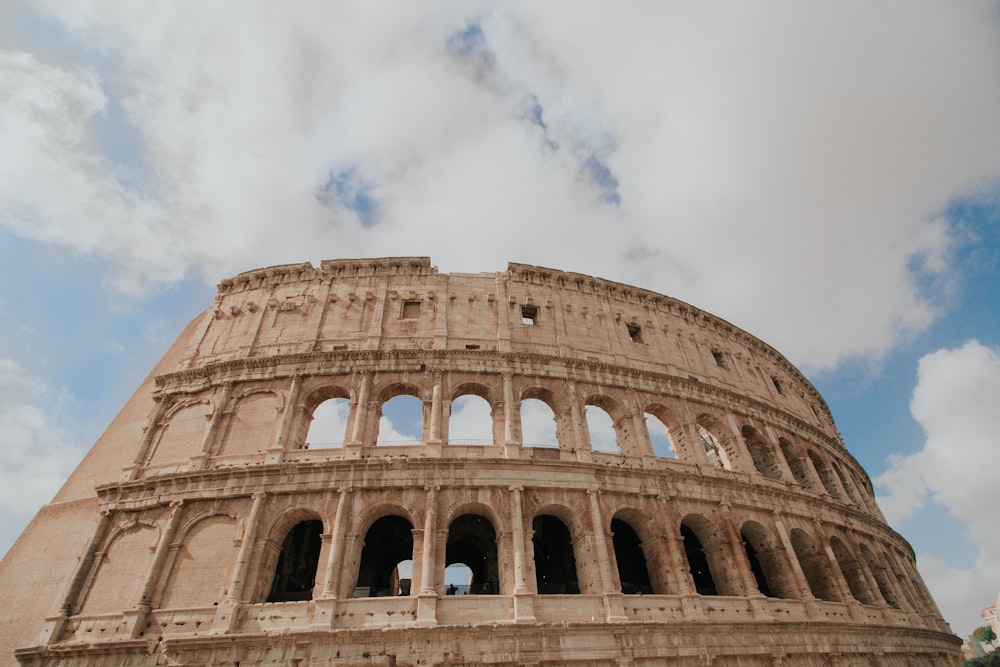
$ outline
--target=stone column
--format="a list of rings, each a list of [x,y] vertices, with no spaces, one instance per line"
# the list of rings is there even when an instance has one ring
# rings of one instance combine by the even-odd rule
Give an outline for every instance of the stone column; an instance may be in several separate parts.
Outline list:
[[[230,580],[226,599],[216,609],[211,634],[222,634],[234,631],[238,620],[238,606],[245,601],[244,590],[252,556],[256,549],[257,533],[261,515],[267,495],[264,491],[252,494],[252,503],[250,513],[245,525],[235,566]]]
[[[216,442],[222,421],[229,412],[228,408],[235,382],[228,382],[224,385],[222,394],[219,398],[207,431],[203,439],[200,453],[191,457],[191,468],[196,469],[205,469],[210,458],[216,453]]]
[[[634,388],[631,393],[634,408],[633,415],[633,429],[635,433],[635,440],[638,455],[646,466],[652,465],[656,461],[656,456],[647,425],[643,406]]]
[[[162,578],[164,562],[169,550],[176,550],[181,546],[172,544],[179,520],[180,512],[184,501],[175,501],[170,504],[170,511],[159,541],[155,549],[153,557],[142,586],[138,602],[133,609],[126,611],[125,616],[128,634],[133,640],[144,627],[147,616],[152,606],[152,600],[157,583]]]
[[[288,397],[277,440],[274,448],[283,450],[288,448],[288,441],[296,414],[299,408],[298,404],[302,381],[302,375],[298,374],[292,376]]]
[[[566,382],[569,403],[567,416],[571,425],[576,461],[591,462],[591,445],[588,431],[585,422],[585,417],[579,403],[574,381],[568,380]],[[564,445],[560,443],[560,450]],[[573,458],[571,453],[569,458]]]
[[[372,371],[363,370],[358,372],[361,380],[358,397],[354,410],[352,425],[352,431],[349,444],[345,444],[345,453],[348,458],[360,458],[362,449],[365,444],[364,439],[366,435],[366,424],[369,419],[369,405],[372,382]]]
[[[58,611],[54,616],[46,618],[44,628],[37,643],[47,644],[59,641],[62,637],[68,617],[74,614],[77,601],[83,592],[89,589],[104,553],[100,548],[111,529],[115,513],[109,510],[102,510],[93,535],[79,562],[67,589],[61,597],[61,601]]]
[[[863,618],[859,601],[855,599],[848,584],[847,580],[825,531],[821,520],[814,518],[814,524],[816,528],[817,538],[824,552],[829,563],[829,569],[842,601],[848,608],[849,613],[853,619],[858,620]]]
[[[333,525],[331,529],[330,544],[322,593],[322,597],[336,599],[342,567],[344,538],[346,518],[346,509],[351,500],[353,489],[349,487],[344,487],[339,490],[338,502]]]
[[[679,531],[681,519],[671,503],[670,495],[660,495],[656,497],[663,509],[663,514],[669,523],[668,528],[664,533],[670,562],[670,569],[676,592],[680,597],[685,619],[694,620],[704,620],[705,616],[700,597],[695,589],[693,580],[690,575],[690,565],[687,560],[683,543],[683,538]]]
[[[425,626],[436,625],[436,611],[437,593],[435,587],[435,538],[437,533],[436,494],[440,487],[432,485],[425,487],[425,519],[422,537],[421,570],[421,586],[417,596],[417,613],[416,624]]]
[[[510,372],[502,372],[503,382],[504,428],[504,458],[520,458],[521,443],[521,432],[519,403],[515,403],[514,396],[512,376]]]
[[[737,569],[744,589],[744,593],[751,601],[751,609],[756,619],[769,619],[773,618],[767,605],[766,598],[759,589],[757,582],[750,565],[743,542],[743,538],[739,531],[732,517],[731,506],[724,501],[720,506],[720,516],[728,541],[731,546],[733,561]]]
[[[514,560],[514,622],[535,622],[535,617],[533,611],[533,591],[529,588],[527,578],[526,545],[526,534],[524,524],[521,498],[522,486],[513,485],[508,488],[511,492],[511,519]]]
[[[602,593],[605,603],[607,621],[612,622],[623,622],[627,620],[625,614],[621,591],[616,589],[614,575],[609,551],[608,528],[605,526],[599,500],[600,490],[596,488],[586,490],[590,500],[592,528],[594,537],[594,546],[597,557]]]
[[[779,514],[776,510],[773,514],[773,520],[788,561],[793,571],[793,579],[799,592],[799,595],[803,602],[804,608],[808,616],[815,618],[819,617],[819,609],[796,553],[788,532]]]
[[[442,434],[442,412],[441,383],[442,375],[439,371],[434,373],[429,420],[429,432],[427,441],[425,444],[425,451],[428,456],[437,457],[441,456],[443,443]]]
[[[154,399],[156,406],[150,421],[144,430],[132,464],[123,469],[123,476],[126,481],[131,481],[137,478],[147,459],[152,441],[162,425],[162,420],[173,403],[172,397],[165,395],[155,395]]]

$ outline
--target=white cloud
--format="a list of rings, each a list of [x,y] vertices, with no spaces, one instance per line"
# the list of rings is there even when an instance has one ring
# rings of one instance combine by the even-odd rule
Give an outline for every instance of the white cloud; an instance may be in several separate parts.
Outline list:
[[[429,253],[444,270],[500,270],[510,258],[637,283],[694,302],[756,333],[808,368],[828,367],[849,356],[875,358],[934,319],[941,304],[920,287],[944,278],[953,241],[940,212],[951,198],[974,191],[1000,176],[1000,55],[997,20],[987,3],[788,3],[756,7],[650,3],[624,13],[616,3],[580,7],[557,3],[451,4],[383,10],[377,5],[211,6],[52,3],[53,17],[118,69],[100,75],[115,77],[149,183],[141,193],[130,187],[92,137],[93,122],[109,104],[95,69],[43,63],[20,54],[6,54],[4,88],[16,93],[4,108],[6,164],[0,221],[20,233],[112,259],[118,288],[139,290],[176,279],[191,266],[212,281],[254,266],[343,256]],[[322,192],[333,174],[353,173],[375,206],[369,220],[351,202]]]
[[[0,535],[0,544],[9,544],[27,521],[34,510],[50,500],[82,457],[84,450],[73,445],[71,435],[59,425],[64,420],[63,404],[67,399],[65,394],[49,387],[12,359],[0,357],[0,518],[4,533]]]
[[[930,556],[920,556],[921,569],[946,618],[972,622],[979,609],[991,601],[1000,587],[1000,533],[997,529],[996,498],[998,471],[995,446],[1000,428],[1000,414],[995,403],[1000,392],[1000,353],[975,341],[970,341],[957,349],[942,349],[923,357],[919,364],[917,385],[913,393],[911,411],[926,433],[926,442],[920,451],[909,455],[892,457],[888,470],[874,481],[885,493],[878,501],[891,525],[899,524],[929,503],[938,503],[964,526],[966,535],[978,548],[974,569],[949,567]],[[954,627],[955,631],[968,633],[973,628]]]

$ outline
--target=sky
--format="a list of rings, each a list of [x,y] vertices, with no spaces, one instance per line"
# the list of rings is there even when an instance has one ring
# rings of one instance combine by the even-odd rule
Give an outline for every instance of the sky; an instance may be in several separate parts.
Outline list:
[[[594,275],[658,291],[710,311],[772,344],[805,373],[828,401],[847,447],[873,478],[883,513],[917,552],[919,568],[954,632],[965,637],[1000,590],[1000,525],[996,503],[1000,377],[1000,3],[923,0],[772,2],[459,2],[419,3],[35,1],[0,1],[0,554],[50,497],[188,321],[211,304],[218,281],[245,270],[277,264],[349,257],[428,256],[442,272],[494,272],[515,261]]]

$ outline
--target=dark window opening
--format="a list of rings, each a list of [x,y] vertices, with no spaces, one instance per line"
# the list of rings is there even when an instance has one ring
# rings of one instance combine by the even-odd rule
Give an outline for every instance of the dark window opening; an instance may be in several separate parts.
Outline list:
[[[756,582],[757,587],[761,594],[767,597],[776,597],[768,584],[764,571],[757,553],[752,544],[751,544],[744,535],[742,539],[744,549],[752,572]]]
[[[713,349],[711,352],[719,368],[726,368],[726,364],[724,354],[721,350]]]
[[[779,395],[783,395],[784,391],[783,386],[780,380],[776,377],[772,377],[771,379],[774,386]]]
[[[699,595],[718,595],[718,590],[714,581],[703,546],[693,530],[682,524],[681,529],[685,552],[696,591]]]
[[[762,475],[774,479],[781,479],[782,474],[773,449],[756,430],[746,425],[741,432],[755,467]]]
[[[864,580],[860,564],[844,543],[836,537],[830,537],[831,547],[852,596],[861,603],[870,605],[875,603]]]
[[[791,536],[792,545],[813,596],[823,600],[841,602],[840,596],[831,580],[829,570],[829,562],[824,553],[806,533],[799,529],[793,529]]]
[[[533,540],[537,590],[539,594],[576,594],[580,593],[574,552],[570,532],[562,521],[551,515],[539,515],[532,521]]]
[[[398,516],[385,516],[374,522],[365,535],[357,583],[354,592],[354,597],[384,597],[410,594],[410,579],[400,577],[398,565],[404,561],[412,560],[413,547],[412,524],[407,520]]]
[[[480,345],[476,344],[467,344],[466,346],[465,344],[465,349],[470,350],[476,350],[480,349]]]
[[[420,317],[421,302],[418,300],[408,300],[403,302],[401,313],[401,319],[416,319]]]
[[[627,324],[627,330],[631,340],[636,343],[642,343],[643,341],[641,327],[637,324]]]
[[[311,600],[321,545],[322,522],[318,520],[310,520],[298,523],[287,534],[282,544],[267,602],[281,602]]]
[[[464,564],[471,572],[471,578],[467,585],[467,590],[462,590],[462,586],[449,585],[449,589],[456,588],[451,594],[499,594],[499,565],[495,531],[491,522],[483,516],[472,514],[465,514],[455,519],[449,527],[446,548],[446,567],[457,564]]]
[[[629,524],[619,519],[613,519],[611,523],[614,550],[623,594],[653,594],[651,585],[646,561],[639,537]]]
[[[797,483],[804,488],[808,488],[813,486],[804,460],[794,449],[789,441],[783,438],[779,438],[779,444],[782,454],[785,458]]]
[[[841,499],[841,495],[834,480],[833,475],[823,460],[811,450],[808,450],[808,456],[822,483],[828,495],[835,499]]]
[[[522,324],[532,326],[537,324],[538,307],[531,305],[525,305],[521,307],[521,318]]]

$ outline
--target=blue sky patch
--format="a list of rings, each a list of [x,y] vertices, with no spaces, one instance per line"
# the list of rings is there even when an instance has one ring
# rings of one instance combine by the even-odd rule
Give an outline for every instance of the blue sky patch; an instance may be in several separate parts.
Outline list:
[[[584,176],[590,180],[598,189],[602,201],[615,206],[620,206],[621,198],[618,192],[619,182],[607,165],[595,155],[591,154],[584,162],[581,168]]]
[[[362,226],[367,228],[372,227],[377,223],[376,217],[377,209],[375,200],[371,196],[373,186],[361,178],[354,167],[337,171],[331,171],[326,181],[319,191],[316,196],[319,201],[328,206],[339,204],[353,211],[357,214]]]

